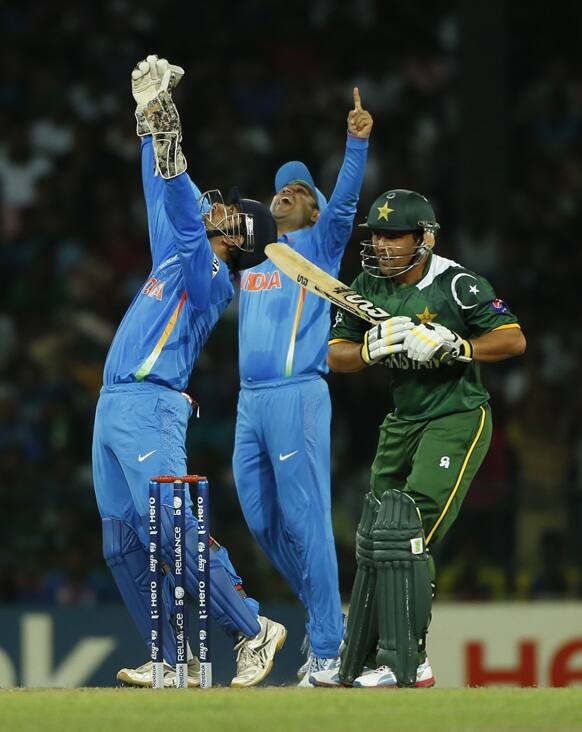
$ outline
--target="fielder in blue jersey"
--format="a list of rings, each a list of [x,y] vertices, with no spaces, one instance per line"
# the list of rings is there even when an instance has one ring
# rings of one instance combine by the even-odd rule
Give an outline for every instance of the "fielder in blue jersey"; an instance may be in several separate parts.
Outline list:
[[[308,613],[307,627],[311,651],[307,662],[300,668],[301,685],[308,685],[310,673],[336,665],[343,632],[336,552],[332,530],[330,486],[330,427],[331,411],[328,387],[323,377],[328,371],[326,360],[330,321],[330,304],[300,288],[269,260],[242,273],[240,298],[239,357],[241,388],[239,396],[233,466],[237,490],[245,519],[257,541],[303,603]],[[332,195],[328,204],[304,164],[296,161],[284,164],[277,173],[271,210],[277,223],[278,238],[336,277],[352,229],[367,158],[368,138],[373,124],[371,115],[361,107],[359,92],[354,88],[354,109],[348,114],[348,133],[345,157]]]
[[[259,249],[274,238],[276,227],[268,208],[246,198],[227,205],[218,201],[200,211],[200,192],[189,178],[180,145],[181,135],[179,117],[170,92],[183,76],[183,70],[151,55],[132,72],[132,90],[137,103],[138,134],[142,137],[142,177],[147,210],[152,262],[151,273],[136,295],[120,325],[109,350],[104,369],[104,382],[96,412],[93,443],[94,486],[103,527],[103,552],[128,609],[147,644],[150,636],[147,516],[149,477],[162,474],[181,475],[188,473],[185,446],[187,424],[193,410],[192,401],[184,392],[191,372],[212,328],[233,297],[232,273],[244,263],[244,251],[254,242]],[[234,686],[252,686],[269,673],[275,651],[283,645],[286,633],[284,626],[258,615],[258,603],[245,595],[239,578],[224,548],[215,543],[211,555],[211,614],[234,640],[238,654]],[[172,487],[166,484],[162,493],[162,556],[169,565],[172,560]],[[196,521],[189,511],[185,544],[191,560],[186,562],[186,582],[189,593],[195,597]],[[165,685],[173,685],[175,649],[171,625],[167,620],[164,645]],[[117,678],[130,685],[151,686],[151,663],[137,669],[123,669]],[[189,662],[189,685],[199,684],[197,658]],[[170,607],[171,577],[166,575],[165,593]]]

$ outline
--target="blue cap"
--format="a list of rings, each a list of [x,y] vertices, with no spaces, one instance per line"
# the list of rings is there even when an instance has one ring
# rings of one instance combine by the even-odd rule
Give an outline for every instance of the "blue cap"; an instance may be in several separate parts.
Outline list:
[[[316,196],[320,213],[327,207],[327,199],[315,185],[314,181],[306,165],[299,161],[289,161],[281,166],[278,170],[275,177],[275,191],[279,192],[282,188],[291,183],[296,182],[304,183],[313,191]]]

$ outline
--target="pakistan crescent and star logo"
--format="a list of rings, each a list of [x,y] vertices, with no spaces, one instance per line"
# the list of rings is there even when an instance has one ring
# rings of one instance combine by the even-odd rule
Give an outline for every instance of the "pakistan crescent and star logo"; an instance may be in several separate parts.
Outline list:
[[[438,313],[431,313],[426,305],[424,310],[421,314],[416,314],[422,324],[431,323],[438,315]]]
[[[467,272],[460,272],[454,276],[451,282],[451,292],[454,300],[459,307],[464,310],[474,309],[480,303],[474,302],[471,304],[465,304],[461,299],[461,294],[458,292],[459,284],[458,284],[461,279],[466,278],[473,280],[473,284],[469,285],[467,289],[470,294],[476,297],[480,291],[477,285],[477,278],[473,275]]]
[[[389,207],[387,201],[381,207],[377,207],[378,211],[378,222],[382,219],[388,221],[389,214],[395,210]]]
[[[425,324],[430,323],[437,318],[438,313],[431,313],[426,305],[422,313],[416,313],[416,317],[419,319],[421,324]],[[464,309],[470,309],[476,307],[476,304],[468,306],[461,303],[458,297],[455,287],[455,282],[462,277],[471,277],[473,276],[466,273],[461,273],[454,278],[452,290],[453,296],[456,302]],[[476,296],[480,291],[476,284],[472,284],[468,289],[470,293]]]

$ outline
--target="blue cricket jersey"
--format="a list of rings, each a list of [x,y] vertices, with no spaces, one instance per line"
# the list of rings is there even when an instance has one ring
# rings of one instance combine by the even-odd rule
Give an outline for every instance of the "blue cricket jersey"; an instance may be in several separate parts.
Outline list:
[[[323,374],[328,372],[326,360],[330,327],[330,303],[300,287],[268,260],[244,272],[241,280],[239,330],[239,369],[242,383],[296,377],[317,373]],[[337,278],[343,253],[350,237],[362,183],[367,155],[368,140],[348,135],[345,156],[334,191],[327,206],[314,226],[286,234],[279,238],[308,259]]]
[[[198,202],[200,191],[185,173],[167,181],[154,175],[154,159],[152,139],[148,136],[142,140],[142,174],[153,266],[148,279],[135,296],[119,327],[109,350],[104,369],[104,385],[145,381],[157,383],[177,390],[185,389],[194,365],[212,329],[234,295],[227,265],[215,255],[206,235]]]

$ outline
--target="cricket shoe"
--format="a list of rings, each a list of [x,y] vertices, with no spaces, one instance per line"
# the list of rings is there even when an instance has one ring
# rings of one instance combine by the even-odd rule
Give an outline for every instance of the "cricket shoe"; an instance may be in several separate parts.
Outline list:
[[[310,652],[307,657],[304,663],[298,668],[296,675],[299,682],[303,680],[308,672],[314,655]]]
[[[309,678],[309,682],[311,686],[326,688],[348,688],[352,686],[352,684],[341,681],[339,675],[339,663],[335,668],[319,671],[311,674]]]
[[[149,661],[135,669],[124,668],[119,671],[116,677],[119,682],[125,686],[148,688],[152,688],[152,662]],[[188,688],[195,688],[200,686],[200,667],[198,658],[194,657],[188,661]],[[164,687],[169,688],[175,686],[176,675],[175,668],[164,661],[163,667],[164,677]]]
[[[400,686],[392,669],[387,666],[381,666],[378,668],[366,671],[354,680],[353,685],[354,688],[397,688]],[[423,688],[435,686],[435,680],[433,671],[427,658],[423,663],[418,666],[415,685],[416,688]]]
[[[309,636],[306,634],[299,650],[306,655],[306,659],[297,671],[297,680],[300,681],[303,679],[309,669],[310,664],[313,656],[312,650],[309,639]]]
[[[297,681],[303,681],[307,673],[310,669],[314,656],[313,650],[309,641],[309,637],[306,633],[301,646],[301,653],[306,653],[307,657],[304,662],[297,670]],[[344,613],[342,613],[343,632],[346,633],[346,624],[348,620],[348,616]],[[343,639],[340,643],[339,651],[339,655],[342,656],[342,649],[345,645]],[[314,685],[308,682],[308,678],[303,686],[312,686]],[[323,673],[323,671],[317,671],[314,673]]]
[[[297,671],[297,677],[298,681],[302,681],[310,669],[311,662],[314,657],[313,650],[312,650],[308,634],[306,634],[300,648],[301,652],[308,655],[305,661]],[[342,613],[343,631],[345,635],[345,632],[347,620],[347,615]],[[342,640],[339,647],[339,655],[341,656],[342,649],[346,643]]]
[[[236,688],[253,686],[261,682],[270,672],[273,666],[273,660],[275,653],[283,647],[287,634],[286,628],[281,624],[262,616],[258,617],[261,628],[260,632],[254,637],[241,637],[234,649],[237,653],[237,675],[231,680],[231,686]]]
[[[336,674],[339,669],[339,665],[340,661],[339,657],[329,658],[322,658],[312,655],[310,662],[309,667],[307,672],[299,683],[298,686],[302,688],[312,688],[316,685],[311,681],[315,674],[326,671],[327,672],[332,671]]]

